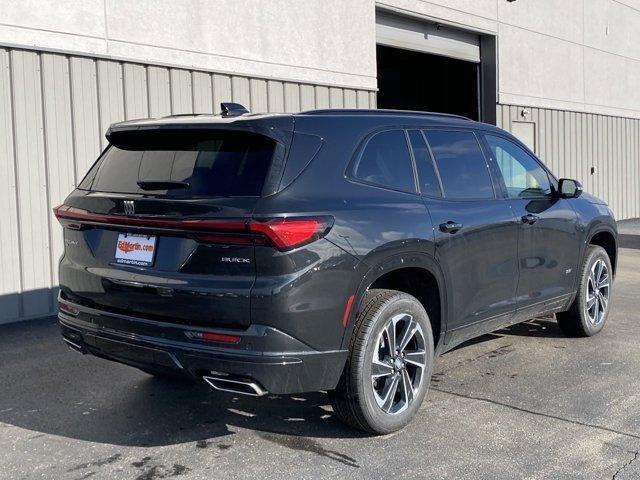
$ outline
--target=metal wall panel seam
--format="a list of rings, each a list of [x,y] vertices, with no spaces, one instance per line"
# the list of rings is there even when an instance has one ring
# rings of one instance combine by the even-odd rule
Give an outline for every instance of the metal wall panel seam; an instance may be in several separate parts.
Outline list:
[[[74,101],[75,103],[74,95],[71,78],[71,67],[70,58],[66,57],[69,64],[69,93],[71,113],[71,128],[72,144],[73,164],[74,184],[77,185],[79,184],[78,175],[78,161],[77,157],[78,155],[76,145],[76,121],[74,113]]]
[[[50,310],[50,292],[43,289],[42,275],[49,277],[50,251],[47,239],[40,234],[40,223],[45,215],[46,204],[42,200],[46,179],[44,173],[44,142],[42,136],[42,112],[40,92],[40,72],[38,55],[31,52],[15,52],[12,73],[14,77],[14,96],[16,143],[15,145],[17,180],[19,184],[19,201],[21,241],[24,254],[22,258],[23,292],[23,314],[29,315],[38,314],[47,314]]]
[[[50,158],[47,137],[47,116],[45,112],[46,104],[44,85],[44,71],[42,54],[38,54],[38,59],[40,66],[39,84],[40,84],[42,102],[41,103],[41,111],[43,126],[41,134],[44,148],[43,152],[45,175],[45,196],[46,208],[47,230],[49,249],[49,256],[50,269],[49,276],[49,288],[53,288],[55,281],[54,276],[55,264],[53,251],[52,214],[52,208],[50,195],[51,193],[51,181],[49,163]],[[55,299],[50,298],[50,311],[52,311],[55,304]]]
[[[9,78],[12,117],[13,141],[13,149],[14,155],[13,159],[14,165],[14,175],[16,203],[16,213],[19,263],[20,273],[19,277],[20,283],[19,293],[22,294],[24,291],[25,283],[23,265],[24,252],[23,251],[23,238],[21,226],[22,224],[22,216],[19,205],[21,188],[19,182],[17,164],[17,156],[16,147],[18,142],[17,137],[16,119],[17,119],[14,80],[14,65],[13,51],[9,51]],[[24,305],[21,298],[18,304],[18,313],[20,317],[24,317]]]
[[[16,153],[17,134],[15,124],[16,120],[14,83],[13,74],[13,60],[11,51],[7,49],[7,59],[8,71],[7,76],[9,91],[9,99],[11,114],[11,125],[12,131],[11,135],[12,141],[12,151],[13,155],[11,159],[13,166],[14,197],[15,207],[16,229],[15,234],[17,238],[18,272],[17,278],[19,284],[16,293],[21,294],[24,292],[24,282],[22,266],[23,264],[22,260],[24,256],[22,245],[22,234],[20,226],[22,221],[19,206],[20,190],[18,180]],[[16,303],[18,319],[24,316],[24,306],[20,297]]]
[[[95,84],[97,96],[97,103],[98,125],[99,130],[98,133],[98,137],[102,146],[102,133],[100,130],[102,129],[104,112],[103,113],[103,108],[100,96],[101,89],[100,86],[100,75],[98,61],[95,61],[95,68],[96,72],[95,77]]]

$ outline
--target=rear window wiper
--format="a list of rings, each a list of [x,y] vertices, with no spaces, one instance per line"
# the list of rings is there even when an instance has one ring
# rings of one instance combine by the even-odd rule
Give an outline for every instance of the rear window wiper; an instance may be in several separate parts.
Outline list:
[[[137,181],[137,185],[142,189],[146,191],[161,190],[182,189],[186,189],[190,187],[189,183],[181,181],[165,180],[141,180]]]

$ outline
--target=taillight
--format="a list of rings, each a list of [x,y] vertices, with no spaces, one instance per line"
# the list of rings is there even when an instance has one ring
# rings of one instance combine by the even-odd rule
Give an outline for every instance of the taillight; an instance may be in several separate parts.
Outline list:
[[[329,217],[322,217],[304,218],[291,217],[272,219],[263,221],[253,220],[249,221],[249,231],[252,233],[258,233],[263,235],[269,239],[279,250],[288,250],[312,242],[326,235],[332,226],[332,219]]]
[[[246,244],[263,245],[269,242],[278,249],[284,251],[312,242],[326,235],[333,225],[333,218],[329,216],[309,217],[285,217],[261,219],[178,219],[151,217],[133,217],[109,214],[98,214],[74,207],[63,205],[53,208],[55,215],[60,222],[67,226],[80,226],[79,224],[93,224],[119,226],[147,229],[158,229],[186,232],[201,243]]]

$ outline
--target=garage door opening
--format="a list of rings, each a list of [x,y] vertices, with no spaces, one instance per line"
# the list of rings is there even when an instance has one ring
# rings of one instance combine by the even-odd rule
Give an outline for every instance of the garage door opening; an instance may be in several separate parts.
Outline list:
[[[426,53],[378,45],[377,50],[378,91],[377,106],[381,108],[442,112],[462,115],[475,120],[480,120],[479,73],[479,64],[472,62]]]
[[[426,20],[402,15],[383,10],[376,10],[377,73],[378,87],[377,103],[379,108],[418,110],[456,114],[490,123],[496,123],[496,72],[495,37]]]

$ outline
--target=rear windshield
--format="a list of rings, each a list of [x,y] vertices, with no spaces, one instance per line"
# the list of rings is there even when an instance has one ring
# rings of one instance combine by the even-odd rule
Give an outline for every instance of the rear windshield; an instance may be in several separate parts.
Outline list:
[[[264,136],[247,132],[217,131],[191,132],[175,131],[131,132],[118,134],[112,138],[113,142],[79,185],[78,189],[114,193],[140,193],[173,197],[260,196],[269,170],[275,158],[279,164],[284,156],[284,146]]]

